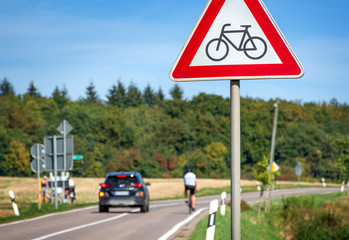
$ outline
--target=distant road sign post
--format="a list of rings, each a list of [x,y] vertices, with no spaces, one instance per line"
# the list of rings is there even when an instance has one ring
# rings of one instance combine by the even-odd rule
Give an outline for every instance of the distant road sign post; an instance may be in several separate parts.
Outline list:
[[[298,160],[296,167],[295,168],[296,174],[298,177],[298,185],[300,185],[300,177],[302,174],[302,170],[303,168],[300,162]]]
[[[45,161],[41,158],[45,156],[45,146],[42,144],[34,144],[31,148],[30,152],[31,152],[32,157],[34,158],[31,164],[32,171],[37,173],[38,185],[38,209],[41,209],[40,192],[40,172],[43,172],[44,170],[45,165]]]
[[[231,198],[232,204],[231,211],[231,238],[237,240],[241,238],[240,217],[240,79],[292,78],[300,78],[304,73],[304,69],[261,0],[209,0],[205,8],[172,67],[169,74],[170,79],[177,82],[186,81],[215,80],[230,80],[231,116]]]

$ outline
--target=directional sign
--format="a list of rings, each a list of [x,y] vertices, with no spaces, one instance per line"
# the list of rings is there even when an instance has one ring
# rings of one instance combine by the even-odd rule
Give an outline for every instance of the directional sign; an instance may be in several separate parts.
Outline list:
[[[304,73],[303,67],[295,55],[265,6],[261,0],[209,0],[203,12],[175,62],[170,72],[170,78],[174,81],[215,80],[282,78],[300,78]]]
[[[54,136],[44,137],[45,149],[46,153],[45,157],[46,161],[46,165],[45,170],[48,171],[54,171],[54,157],[55,159],[54,149],[56,144],[57,171],[73,170],[73,159],[74,151],[73,140],[73,136],[70,136],[66,137],[66,159],[67,163],[65,167],[64,166],[64,141],[63,136],[56,136],[56,143],[54,143]]]
[[[83,159],[83,155],[74,155],[73,158],[73,160],[79,160]]]

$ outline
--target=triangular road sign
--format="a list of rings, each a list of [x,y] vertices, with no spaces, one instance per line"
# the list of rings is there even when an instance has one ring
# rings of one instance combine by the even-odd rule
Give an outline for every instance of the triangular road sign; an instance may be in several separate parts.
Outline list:
[[[209,0],[204,10],[174,64],[170,72],[170,80],[177,81],[214,80],[282,78],[300,78],[304,73],[303,67],[292,50],[271,16],[261,0]]]

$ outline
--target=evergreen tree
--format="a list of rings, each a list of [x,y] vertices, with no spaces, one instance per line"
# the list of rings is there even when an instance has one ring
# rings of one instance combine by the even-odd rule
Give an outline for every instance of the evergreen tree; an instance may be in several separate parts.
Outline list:
[[[95,92],[95,87],[92,81],[91,81],[89,86],[86,89],[86,93],[85,91],[86,95],[85,102],[90,103],[100,103],[100,100],[98,96],[96,90]]]
[[[40,92],[39,94],[38,90],[35,86],[33,81],[31,81],[27,90],[27,93],[25,93],[31,96],[31,97],[35,98],[40,96]]]
[[[142,95],[141,91],[137,88],[135,84],[131,82],[131,83],[128,88],[127,95],[127,106],[130,107],[136,107],[142,104],[143,100],[142,99]]]
[[[143,98],[144,102],[147,106],[154,105],[156,102],[156,96],[153,90],[150,86],[149,84],[148,84],[145,89],[143,94]]]
[[[157,99],[158,103],[159,103],[165,100],[165,96],[161,88],[159,88],[157,95]]]
[[[54,100],[57,104],[61,109],[68,101],[68,93],[66,88],[64,84],[63,90],[61,90],[56,86],[52,94],[53,101]]]
[[[183,90],[177,85],[179,84],[175,84],[175,85],[170,91],[170,95],[171,95],[173,100],[182,100],[183,96]]]
[[[108,103],[109,104],[110,104],[117,107],[124,108],[126,107],[126,103],[127,99],[126,94],[126,90],[124,86],[120,80],[118,80],[117,85],[116,87],[114,83],[111,89],[109,89],[109,95],[107,95]]]
[[[11,95],[15,95],[15,93],[14,89],[12,85],[7,79],[6,76],[0,83],[0,95],[7,96]]]

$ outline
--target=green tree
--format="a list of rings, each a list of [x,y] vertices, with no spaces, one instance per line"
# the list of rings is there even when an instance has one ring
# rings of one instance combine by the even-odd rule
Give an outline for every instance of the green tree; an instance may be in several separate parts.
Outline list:
[[[338,156],[335,162],[334,163],[335,168],[339,174],[340,180],[345,181],[349,181],[349,136],[344,136],[346,137],[341,137],[336,140],[336,147],[338,152]]]
[[[272,180],[270,171],[267,169],[269,165],[269,158],[266,156],[264,156],[262,160],[258,162],[257,161],[257,166],[253,169],[253,173],[256,180],[260,182],[261,182],[262,186],[261,187],[259,202],[258,214],[258,218],[259,218],[261,210],[263,193],[264,193],[266,186],[270,185]]]
[[[173,100],[182,100],[183,96],[183,91],[179,86],[178,84],[175,84],[173,88],[170,91],[170,95],[171,95]]]
[[[143,98],[145,105],[150,106],[155,104],[156,102],[156,96],[154,92],[154,91],[149,84],[148,84],[144,90],[143,94]]]
[[[100,146],[96,146],[86,162],[88,162],[84,165],[87,165],[84,175],[87,177],[104,177],[105,175],[105,168],[102,163],[103,157],[104,157],[102,153],[102,147]]]
[[[117,107],[124,108],[127,106],[127,99],[126,90],[124,86],[120,80],[119,79],[116,86],[114,83],[111,89],[109,89],[109,95],[107,95],[108,103],[109,104],[110,104]]]
[[[14,139],[10,141],[10,145],[9,152],[3,155],[3,159],[0,163],[0,167],[3,173],[6,173],[7,176],[29,176],[31,172],[29,151],[27,150],[25,146],[22,142],[15,139]]]
[[[0,82],[0,95],[8,96],[13,95],[15,95],[15,92],[12,84],[8,81],[6,77]]]
[[[27,90],[27,93],[25,93],[31,96],[31,97],[35,98],[40,96],[40,92],[39,94],[38,90],[35,86],[33,81],[31,81]]]
[[[86,99],[85,97],[84,101],[89,104],[94,104],[99,103],[102,101],[99,98],[97,93],[95,89],[95,86],[92,81],[91,81],[89,85],[86,89]]]
[[[130,107],[136,107],[142,104],[143,100],[141,91],[137,88],[135,84],[131,82],[131,83],[128,88],[127,93],[127,106]]]
[[[222,142],[213,142],[205,147],[205,152],[207,156],[207,158],[209,162],[210,173],[210,177],[217,178],[224,177],[228,176],[229,172],[225,162],[224,160],[227,153],[227,149]]]
[[[58,86],[56,86],[52,94],[52,97],[53,99],[57,104],[59,108],[63,108],[68,102],[69,100],[68,95],[68,91],[65,86],[64,86],[62,90],[59,89]]]

